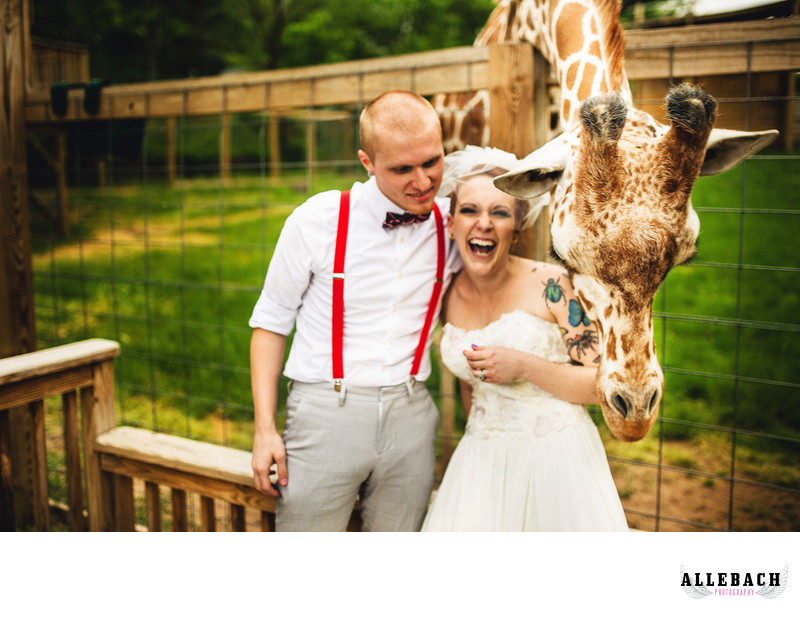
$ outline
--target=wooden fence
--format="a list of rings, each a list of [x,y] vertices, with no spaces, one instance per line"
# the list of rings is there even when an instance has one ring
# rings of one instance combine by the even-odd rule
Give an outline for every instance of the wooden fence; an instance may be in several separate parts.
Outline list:
[[[113,358],[119,351],[118,343],[101,340],[91,340],[11,357],[0,360],[0,456],[2,460],[2,514],[4,529],[14,523],[14,515],[25,525],[32,525],[38,530],[49,530],[48,478],[45,427],[45,400],[57,396],[62,396],[64,448],[71,526],[77,530],[84,529],[83,488],[80,453],[82,445],[85,465],[90,528],[101,529],[103,524],[101,480],[98,474],[98,453],[94,450],[95,437],[114,425]],[[83,433],[79,432],[78,411],[78,398],[83,419]],[[33,420],[32,427],[26,420],[27,414],[17,412],[26,407]]]
[[[113,361],[120,351],[117,342],[101,339],[92,339],[0,360],[0,530],[29,529],[50,530],[50,511],[54,506],[48,495],[48,474],[45,426],[45,401],[61,395],[64,454],[68,494],[68,524],[75,531],[134,531],[136,527],[136,507],[134,499],[134,479],[143,481],[147,530],[162,530],[161,486],[170,490],[172,530],[187,531],[187,493],[197,493],[200,503],[200,529],[213,532],[217,527],[216,503],[222,502],[229,507],[231,530],[246,531],[246,508],[259,512],[261,530],[274,531],[275,500],[255,491],[248,452],[130,427],[115,426]],[[25,416],[14,412],[28,406],[35,421],[31,431],[23,430]]]
[[[26,100],[26,120],[30,126],[92,119],[112,119],[184,116],[266,111],[272,113],[307,108],[351,104],[362,105],[388,89],[410,89],[424,95],[490,89],[493,98],[503,99],[508,106],[497,110],[493,133],[521,136],[533,125],[530,94],[534,84],[531,45],[523,43],[463,47],[407,55],[302,68],[223,75],[212,77],[112,86],[104,88],[98,113],[90,117],[83,109],[84,90],[80,88],[70,89],[67,112],[61,117],[53,114],[48,91],[33,89]],[[762,21],[659,29],[626,31],[626,71],[630,80],[683,79],[750,73],[795,72],[800,68],[800,16]]]
[[[463,47],[393,57],[272,71],[231,74],[209,77],[102,87],[96,111],[86,112],[87,87],[76,85],[67,91],[64,111],[54,112],[51,92],[41,83],[30,85],[24,107],[31,147],[49,163],[57,179],[57,200],[54,208],[32,190],[31,199],[66,234],[69,224],[67,195],[65,138],[69,123],[91,120],[164,119],[169,134],[166,170],[172,182],[176,177],[176,121],[187,116],[215,115],[220,117],[220,176],[229,183],[231,171],[231,115],[259,111],[269,118],[270,169],[275,176],[280,166],[279,119],[293,117],[305,121],[307,161],[310,170],[315,162],[315,127],[320,120],[346,115],[329,109],[359,107],[388,89],[408,89],[426,95],[488,89],[490,95],[489,144],[524,156],[549,139],[548,69],[545,61],[527,42],[479,47]],[[760,75],[763,93],[752,114],[759,128],[779,128],[783,145],[791,150],[795,142],[794,74],[800,67],[800,16],[751,22],[626,31],[626,71],[633,85],[636,104],[659,119],[663,117],[663,101],[669,82],[685,80],[701,83],[719,99],[730,101],[721,111],[718,126],[743,129],[748,127],[749,110],[744,111],[749,96],[741,91],[747,74]],[[531,255],[539,257],[549,249],[549,242],[533,243]],[[39,138],[43,133],[53,138],[46,146]],[[98,163],[101,181],[104,166]]]

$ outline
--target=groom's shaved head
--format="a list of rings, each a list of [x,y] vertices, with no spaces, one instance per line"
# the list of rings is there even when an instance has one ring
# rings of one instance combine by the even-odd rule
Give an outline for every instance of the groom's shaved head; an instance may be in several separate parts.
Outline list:
[[[436,111],[428,101],[416,93],[398,90],[384,93],[366,106],[360,115],[360,142],[362,150],[373,159],[380,150],[381,137],[384,133],[401,134],[408,137],[410,142],[431,133],[437,133],[441,139],[441,125]]]

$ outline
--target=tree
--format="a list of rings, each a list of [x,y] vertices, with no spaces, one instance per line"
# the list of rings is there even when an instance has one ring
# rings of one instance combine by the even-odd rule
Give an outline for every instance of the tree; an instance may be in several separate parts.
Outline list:
[[[695,0],[650,0],[646,1],[638,0],[622,0],[622,6],[620,20],[623,24],[635,20],[634,16],[638,13],[640,18],[649,20],[666,17],[685,15],[693,6]]]
[[[324,0],[306,0],[299,2],[293,2],[284,37],[286,65],[305,65],[409,53],[471,44],[494,8],[493,0],[406,0],[402,3],[395,0],[353,0],[338,4]]]
[[[32,14],[32,35],[86,45],[89,49],[92,74],[116,82],[125,82],[215,74],[226,68],[225,56],[230,48],[229,41],[237,42],[236,28],[229,2],[222,3],[217,0],[172,0],[168,3],[152,0],[76,0],[70,3],[59,0],[34,0]]]
[[[174,0],[167,2],[157,0],[33,0],[32,35],[63,41],[84,44],[89,48],[92,75],[117,83],[218,74],[226,69],[258,70],[289,67],[423,51],[471,44],[494,7],[493,0],[324,0]]]

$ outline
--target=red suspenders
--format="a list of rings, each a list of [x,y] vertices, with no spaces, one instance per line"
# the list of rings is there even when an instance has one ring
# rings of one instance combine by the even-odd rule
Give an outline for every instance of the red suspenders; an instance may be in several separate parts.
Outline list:
[[[341,192],[337,235],[334,258],[333,279],[332,349],[333,373],[335,388],[337,392],[341,391],[343,375],[343,327],[344,305],[343,293],[344,287],[344,266],[350,207],[350,190]],[[437,266],[434,284],[425,320],[416,351],[410,375],[412,385],[419,370],[423,358],[435,311],[442,291],[444,272],[444,250],[445,246],[443,222],[440,211],[435,203],[433,209],[436,224],[437,238]]]
[[[336,245],[335,250],[333,274],[333,304],[332,327],[332,343],[333,375],[336,391],[340,391],[343,375],[343,322],[344,302],[343,298],[344,282],[344,263],[349,220],[350,198],[350,190],[341,192]]]

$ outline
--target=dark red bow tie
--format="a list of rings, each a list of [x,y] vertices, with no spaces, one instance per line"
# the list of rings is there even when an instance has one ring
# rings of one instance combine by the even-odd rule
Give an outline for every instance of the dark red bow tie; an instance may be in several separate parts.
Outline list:
[[[409,212],[402,213],[387,212],[386,217],[383,223],[383,227],[391,229],[399,225],[404,225],[404,224],[427,221],[430,216],[430,213],[417,215]]]

